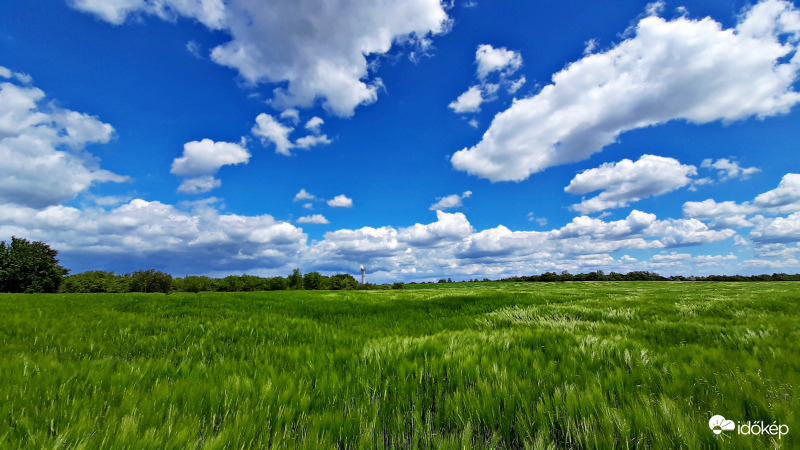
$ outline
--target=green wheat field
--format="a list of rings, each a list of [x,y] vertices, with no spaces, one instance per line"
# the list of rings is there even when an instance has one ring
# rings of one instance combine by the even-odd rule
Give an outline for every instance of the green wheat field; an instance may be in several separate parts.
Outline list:
[[[408,286],[400,291],[294,291],[231,293],[0,295],[0,448],[216,449],[281,448],[337,449],[372,448],[800,448],[800,283],[583,282],[579,283],[456,283]],[[716,413],[736,422],[758,421],[788,425],[788,435],[743,435],[729,431],[715,436],[708,421]]]

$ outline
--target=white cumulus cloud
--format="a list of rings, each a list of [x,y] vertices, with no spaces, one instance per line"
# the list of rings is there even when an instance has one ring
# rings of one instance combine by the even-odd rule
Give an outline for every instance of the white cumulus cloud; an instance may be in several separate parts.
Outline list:
[[[251,156],[247,150],[239,144],[226,142],[215,142],[209,139],[204,139],[200,141],[192,141],[184,144],[183,155],[174,159],[171,169],[171,173],[182,176],[194,176],[212,174],[225,165],[231,165],[246,164]]]
[[[746,203],[742,205],[732,201],[716,202],[713,198],[698,202],[686,202],[683,206],[683,216],[709,221],[714,228],[720,227],[731,228],[749,227],[754,225],[751,221],[747,220],[747,216],[756,212],[758,208]]]
[[[226,10],[224,0],[67,0],[73,8],[98,15],[101,19],[116,25],[121,25],[132,14],[148,14],[155,15],[165,20],[173,20],[179,15],[193,18],[212,29],[221,29],[225,21]]]
[[[349,198],[342,194],[343,195],[338,195],[331,199],[327,201],[327,204],[332,207],[352,207],[353,203],[353,199]]]
[[[4,66],[0,66],[0,78],[15,79],[19,82],[24,85],[28,85],[32,83],[32,77],[27,74],[19,72],[14,72]]]
[[[318,98],[327,110],[339,116],[351,116],[357,106],[374,102],[383,83],[368,72],[367,56],[387,53],[397,42],[424,47],[429,45],[430,36],[448,31],[449,19],[444,7],[439,0],[392,0],[377,2],[366,0],[348,1],[331,4],[320,0],[312,1],[278,0],[267,2],[247,0],[70,0],[71,7],[91,13],[110,23],[121,25],[130,14],[147,14],[170,20],[178,16],[193,18],[213,30],[224,30],[232,39],[212,49],[211,58],[215,63],[235,69],[243,79],[254,85],[261,83],[285,83],[285,87],[274,88],[272,103],[279,108],[312,106]]]
[[[475,61],[477,65],[477,76],[479,84],[471,86],[468,90],[459,95],[456,100],[450,103],[448,107],[459,114],[480,112],[482,103],[493,101],[497,98],[496,94],[503,84],[511,95],[516,93],[526,81],[524,76],[512,81],[507,78],[512,75],[522,66],[522,58],[520,53],[503,48],[495,48],[488,44],[481,44],[476,51]],[[491,73],[499,73],[499,83],[491,83],[486,80]]]
[[[742,167],[735,161],[730,160],[726,158],[719,159],[715,161],[709,158],[703,160],[701,164],[701,168],[716,169],[719,180],[723,181],[740,178],[745,180],[749,178],[749,176],[760,171],[760,169],[756,167]]]
[[[782,178],[777,188],[757,195],[753,201],[747,201],[740,203],[732,201],[725,201],[719,202],[713,199],[696,202],[686,202],[683,206],[683,217],[689,217],[709,222],[712,228],[729,228],[756,227],[751,231],[750,238],[760,246],[770,242],[792,241],[796,218],[791,215],[787,217],[764,217],[796,213],[800,208],[800,174],[787,173]]]
[[[319,133],[320,132],[320,128],[324,121],[322,118],[315,116],[310,119],[307,122],[304,127],[309,130],[315,133]]]
[[[777,243],[800,242],[800,212],[795,212],[786,217],[778,217],[770,219],[765,219],[761,217],[756,217],[757,223],[748,238],[757,243]]]
[[[645,17],[635,26],[635,35],[604,52],[587,55],[553,76],[552,82],[533,97],[515,101],[510,108],[497,115],[479,143],[452,154],[451,161],[455,168],[494,181],[522,180],[549,167],[585,159],[612,143],[624,132],[677,120],[700,124],[716,121],[732,122],[754,116],[761,118],[786,113],[800,101],[800,94],[793,89],[800,66],[800,52],[796,52],[800,37],[800,14],[791,2],[779,0],[764,0],[747,11],[735,29],[726,29],[710,18],[691,20],[683,17],[668,21],[656,16]]]
[[[325,134],[319,135],[320,127],[323,123],[322,119],[315,117],[308,121],[305,128],[310,129],[314,134],[309,135],[299,138],[293,143],[290,138],[290,134],[294,131],[293,127],[286,125],[275,119],[272,115],[265,113],[261,113],[256,118],[256,124],[251,130],[254,135],[260,138],[263,144],[271,143],[275,145],[275,152],[287,156],[291,156],[291,149],[295,148],[308,149],[314,146],[330,144],[332,142]],[[293,113],[288,115],[281,114],[281,118],[286,118],[294,121],[297,116]]]
[[[782,212],[792,212],[800,210],[800,174],[788,173],[781,180],[777,188],[758,195],[752,203],[759,208]]]
[[[600,190],[600,194],[571,206],[572,209],[585,214],[613,208],[623,207],[647,197],[666,194],[691,183],[691,176],[698,173],[693,165],[683,165],[677,159],[644,154],[635,162],[627,159],[614,163],[606,163],[597,168],[587,170],[575,176],[564,190],[572,194],[583,194]]]
[[[297,148],[306,149],[310,148],[314,146],[331,144],[329,143],[333,142],[325,135],[309,135],[304,137],[296,139],[295,145]]]
[[[275,149],[276,153],[282,154],[287,156],[291,155],[290,150],[295,146],[289,138],[289,134],[293,131],[293,127],[286,126],[274,119],[274,117],[266,113],[261,113],[256,118],[256,124],[252,129],[252,133],[261,139],[263,143],[270,142],[275,145]]]
[[[314,215],[304,216],[297,219],[297,223],[320,224],[330,224],[329,220],[321,214],[312,214]]]
[[[313,195],[308,192],[303,188],[301,188],[301,189],[295,196],[293,200],[295,202],[307,200],[315,200],[316,196]]]
[[[476,85],[471,87],[459,96],[455,101],[452,102],[447,106],[455,112],[460,114],[463,113],[480,112],[480,106],[484,101],[481,87]]]
[[[504,47],[496,48],[488,44],[484,44],[479,46],[476,52],[477,74],[480,79],[485,79],[490,73],[497,72],[504,76],[509,76],[516,72],[522,65],[522,56],[517,52],[509,50]]]
[[[300,120],[299,111],[294,108],[287,108],[280,113],[279,118],[288,120],[294,124],[298,124]]]
[[[23,227],[31,239],[44,240],[60,250],[63,256],[75,261],[83,261],[84,266],[103,269],[109,264],[117,263],[135,270],[154,263],[173,273],[221,270],[234,271],[255,267],[282,267],[296,257],[307,244],[307,237],[300,229],[286,222],[277,221],[269,215],[249,216],[222,214],[207,206],[197,213],[191,213],[160,202],[135,199],[109,211],[94,208],[84,210],[60,205],[48,207],[40,210],[16,205],[0,204],[0,234],[13,233]]]
[[[108,182],[122,182],[129,179],[100,168],[98,160],[85,150],[86,145],[92,143],[107,143],[113,138],[114,127],[87,114],[60,108],[52,103],[44,104],[45,93],[36,87],[19,85],[11,82],[0,82],[0,161],[0,201],[35,207],[43,207],[60,203],[88,190],[93,183]],[[7,69],[2,74],[4,79],[8,75],[19,81],[19,77]]]
[[[437,221],[430,224],[416,224],[410,227],[400,229],[397,236],[398,241],[410,245],[417,247],[436,247],[451,243],[457,242],[471,234],[474,230],[464,214],[462,213],[448,213],[441,211],[436,211],[437,217]]]
[[[462,206],[462,200],[467,198],[472,195],[472,191],[464,191],[461,195],[455,194],[437,198],[437,202],[433,204],[429,207],[429,210],[441,210],[458,207]]]

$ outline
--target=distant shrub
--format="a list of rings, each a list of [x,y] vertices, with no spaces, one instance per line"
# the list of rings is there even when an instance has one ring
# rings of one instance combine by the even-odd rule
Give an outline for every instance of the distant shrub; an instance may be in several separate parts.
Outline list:
[[[330,277],[330,289],[337,290],[348,290],[357,289],[359,284],[353,276],[348,274],[338,274]]]
[[[288,289],[287,279],[279,276],[277,277],[266,278],[264,284],[266,290],[274,291],[279,290],[284,290]]]
[[[147,293],[156,292],[167,293],[171,291],[172,287],[172,276],[168,274],[152,269],[142,271],[138,271],[126,276],[130,277],[130,292],[142,292]]]
[[[65,278],[59,291],[67,293],[121,293],[130,291],[130,278],[114,274],[114,272],[98,271],[89,271],[72,275]]]
[[[183,279],[174,279],[172,282],[174,290],[179,291],[196,293],[206,291],[213,291],[215,287],[215,281],[206,276],[188,276]]]
[[[326,290],[330,289],[330,282],[328,278],[324,276],[317,272],[308,272],[303,277],[303,281],[304,289],[309,290]]]

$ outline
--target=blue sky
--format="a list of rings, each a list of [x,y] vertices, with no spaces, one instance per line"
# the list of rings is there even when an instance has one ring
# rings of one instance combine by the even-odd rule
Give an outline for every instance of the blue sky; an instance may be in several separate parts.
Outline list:
[[[283,276],[293,270],[356,274],[365,264],[373,281],[493,278],[550,271],[649,270],[664,274],[797,272],[800,235],[799,77],[800,10],[793,2],[773,0],[750,3],[735,1],[604,2],[456,1],[319,2],[222,0],[45,0],[0,3],[0,157],[0,238],[21,237],[49,242],[72,272],[100,269],[124,272],[151,267],[177,275],[246,273]]]

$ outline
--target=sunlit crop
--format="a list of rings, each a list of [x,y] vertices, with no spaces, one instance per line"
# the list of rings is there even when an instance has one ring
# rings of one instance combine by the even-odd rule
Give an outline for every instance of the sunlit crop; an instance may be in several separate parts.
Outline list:
[[[609,283],[498,283],[430,285],[395,291],[282,291],[261,293],[0,295],[0,448],[704,448],[800,448],[800,283]],[[733,421],[757,420],[787,424],[791,432],[781,438],[714,433],[708,421],[718,413]]]

